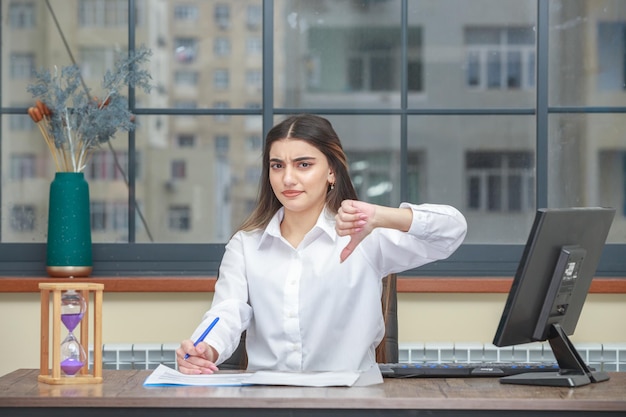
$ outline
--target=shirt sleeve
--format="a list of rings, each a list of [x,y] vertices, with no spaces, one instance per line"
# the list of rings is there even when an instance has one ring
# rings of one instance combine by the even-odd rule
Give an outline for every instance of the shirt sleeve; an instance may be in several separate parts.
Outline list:
[[[377,229],[360,245],[373,265],[379,269],[381,276],[413,269],[431,262],[449,257],[461,244],[466,236],[467,224],[463,215],[455,208],[447,205],[427,204],[418,205],[407,203],[402,203],[399,208],[411,208],[413,215],[412,222],[408,232],[388,229]]]
[[[204,315],[202,321],[193,333],[192,340],[196,340],[213,320],[219,316],[219,321],[204,341],[215,348],[219,355],[216,364],[220,364],[230,357],[239,344],[241,334],[248,326],[253,313],[248,301],[248,288],[246,275],[241,232],[238,232],[226,246],[225,252],[219,270],[219,277],[216,282],[214,297],[211,308]]]

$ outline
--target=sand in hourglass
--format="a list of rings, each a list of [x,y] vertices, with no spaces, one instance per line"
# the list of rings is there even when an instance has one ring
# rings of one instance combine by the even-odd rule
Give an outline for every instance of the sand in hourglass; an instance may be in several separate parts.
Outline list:
[[[61,314],[61,320],[69,332],[70,332],[63,343],[63,350],[66,350],[65,355],[65,359],[61,361],[60,366],[65,375],[69,376],[73,376],[83,367],[84,363],[82,359],[84,355],[82,348],[72,333],[73,331],[83,318],[84,313],[78,313],[74,314]]]

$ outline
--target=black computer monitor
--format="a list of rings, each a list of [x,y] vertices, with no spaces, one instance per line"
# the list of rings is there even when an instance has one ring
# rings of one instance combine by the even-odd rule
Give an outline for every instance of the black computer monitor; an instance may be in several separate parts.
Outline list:
[[[493,343],[500,347],[548,340],[559,367],[559,372],[542,372],[521,374],[500,378],[502,383],[557,386],[577,386],[608,380],[608,373],[591,370],[581,357],[568,337],[573,334],[599,261],[615,212],[612,208],[585,207],[579,208],[538,209],[507,299]]]

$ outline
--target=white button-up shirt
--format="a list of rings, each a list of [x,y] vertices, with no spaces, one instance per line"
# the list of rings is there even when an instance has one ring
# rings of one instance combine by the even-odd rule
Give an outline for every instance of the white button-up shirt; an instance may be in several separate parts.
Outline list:
[[[296,249],[281,236],[280,227],[284,212],[280,208],[265,230],[236,233],[228,243],[221,263],[212,306],[192,336],[194,341],[215,317],[219,316],[220,320],[205,340],[219,352],[218,364],[229,357],[237,346],[242,332],[247,329],[246,341],[249,370],[265,369],[303,371],[368,370],[375,364],[375,350],[385,332],[381,306],[382,278],[388,274],[405,271],[448,256],[454,252],[464,239],[466,232],[466,221],[459,211],[449,206],[428,204],[414,205],[404,203],[400,206],[413,209],[413,220],[408,232],[379,228],[373,230],[344,262],[340,264],[340,253],[350,240],[349,236],[341,237],[336,234],[334,215],[324,210],[315,224]]]

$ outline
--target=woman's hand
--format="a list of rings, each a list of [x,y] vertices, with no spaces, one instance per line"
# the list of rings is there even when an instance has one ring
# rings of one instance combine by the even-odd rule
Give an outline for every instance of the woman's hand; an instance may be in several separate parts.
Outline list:
[[[343,262],[354,250],[363,239],[376,227],[373,220],[375,217],[377,206],[369,203],[355,200],[344,200],[341,205],[336,216],[336,230],[339,236],[351,236],[351,240],[343,250],[340,256],[340,262]]]
[[[184,374],[211,374],[219,370],[214,362],[218,359],[218,354],[216,350],[205,342],[201,342],[195,347],[192,340],[187,339],[182,342],[180,347],[176,351],[178,370]],[[190,356],[186,360],[185,358],[186,354]]]

